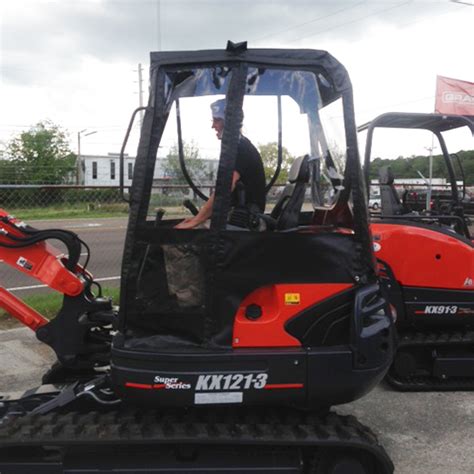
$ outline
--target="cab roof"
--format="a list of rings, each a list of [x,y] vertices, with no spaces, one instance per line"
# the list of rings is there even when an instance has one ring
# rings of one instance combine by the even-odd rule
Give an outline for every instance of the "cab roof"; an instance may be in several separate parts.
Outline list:
[[[460,115],[451,115],[428,113],[413,113],[389,112],[378,116],[373,120],[358,127],[359,132],[375,127],[388,128],[419,129],[425,129],[437,133],[466,126],[470,129],[474,136],[474,120],[468,117]]]

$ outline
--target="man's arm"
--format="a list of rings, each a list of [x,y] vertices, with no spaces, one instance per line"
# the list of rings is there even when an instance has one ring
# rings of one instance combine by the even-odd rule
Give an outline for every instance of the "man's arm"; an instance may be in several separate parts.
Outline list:
[[[214,201],[214,194],[213,192],[207,201],[206,201],[200,209],[197,215],[186,219],[181,222],[174,227],[177,229],[190,229],[195,227],[209,219],[212,213],[212,209]]]
[[[213,192],[208,200],[203,205],[200,209],[197,215],[186,219],[181,222],[175,226],[175,229],[191,229],[201,224],[211,217],[215,196]],[[240,175],[237,171],[233,171],[231,193],[235,187],[237,182],[240,178]]]

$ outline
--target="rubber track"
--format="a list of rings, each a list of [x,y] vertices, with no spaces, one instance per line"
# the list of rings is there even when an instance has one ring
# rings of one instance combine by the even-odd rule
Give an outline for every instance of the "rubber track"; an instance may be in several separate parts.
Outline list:
[[[391,368],[384,379],[394,388],[401,391],[439,391],[474,390],[474,379],[468,378],[453,378],[444,380],[437,377],[423,376],[415,377],[398,377]],[[424,333],[419,331],[415,332],[409,331],[402,332],[399,336],[398,350],[410,347],[416,347],[429,346],[433,348],[454,345],[458,347],[461,345],[474,345],[474,331],[454,331],[432,332]]]
[[[299,447],[332,447],[357,449],[373,454],[378,464],[377,472],[389,474],[393,472],[393,464],[371,430],[360,423],[353,416],[341,416],[333,412],[320,416],[295,410],[273,409],[238,410],[234,408],[220,409],[193,409],[186,410],[148,411],[136,409],[121,409],[104,413],[97,412],[83,413],[76,412],[18,416],[12,415],[3,420],[0,426],[0,449],[15,447],[27,448],[37,446],[74,447],[82,446],[99,447],[107,445],[173,444],[216,445],[257,445]]]

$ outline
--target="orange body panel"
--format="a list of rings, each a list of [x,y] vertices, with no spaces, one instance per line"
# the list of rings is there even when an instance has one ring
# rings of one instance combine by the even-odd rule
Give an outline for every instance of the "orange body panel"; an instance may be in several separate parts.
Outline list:
[[[44,242],[40,242],[28,247],[16,249],[0,248],[0,259],[10,266],[23,273],[42,282],[52,289],[70,296],[75,296],[81,293],[83,289],[83,283],[77,276],[65,268],[61,260],[62,255],[57,255],[59,252],[56,248]]]
[[[331,284],[278,284],[262,287],[252,292],[241,302],[235,318],[233,332],[233,348],[252,347],[301,347],[300,341],[287,333],[284,326],[287,321],[304,310],[353,286],[352,284],[329,283]],[[245,315],[247,307],[252,304],[260,306],[263,314],[257,320],[248,319]]]
[[[438,288],[443,289],[474,290],[474,248],[456,238],[437,231],[415,226],[394,224],[372,223],[371,228],[374,239],[374,248],[376,258],[386,262],[391,268],[397,280],[402,286],[409,287]]]

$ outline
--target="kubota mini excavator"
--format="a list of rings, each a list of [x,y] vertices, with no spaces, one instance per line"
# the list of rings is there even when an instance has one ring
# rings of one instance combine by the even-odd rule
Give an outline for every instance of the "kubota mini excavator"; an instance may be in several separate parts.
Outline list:
[[[2,290],[2,306],[37,332],[37,337],[55,350],[59,362],[44,380],[50,383],[16,398],[5,394],[1,408],[0,443],[0,472],[5,473],[191,473],[196,472],[369,474],[394,472],[392,463],[371,432],[353,418],[339,416],[327,408],[362,397],[382,379],[391,363],[394,344],[392,315],[377,281],[362,174],[359,162],[351,85],[344,67],[326,51],[247,49],[246,44],[229,43],[226,50],[152,53],[150,97],[142,127],[130,199],[130,212],[122,268],[120,309],[117,315],[109,302],[93,294],[93,277],[77,262],[80,243],[73,233],[58,231],[37,231],[2,213],[0,246],[5,262],[37,278],[65,294],[63,308],[50,323]],[[185,162],[183,136],[197,130],[215,98],[226,98],[225,120],[210,228],[176,230],[177,219],[166,219],[162,210],[155,208],[154,169],[159,148],[165,146],[169,130],[176,130],[180,162]],[[231,206],[231,182],[242,125],[244,98],[247,122],[256,117],[263,132],[276,116],[281,164],[281,139],[286,110],[298,123],[293,132],[301,137],[294,146],[308,147],[289,173],[290,183],[271,216],[245,207],[243,199]],[[345,168],[342,175],[332,168],[324,117],[328,108],[340,113]],[[62,239],[68,249],[68,258],[56,258],[44,242],[48,238]],[[306,187],[310,188],[319,206],[305,211]],[[325,189],[319,185],[322,169],[328,172],[329,180]]]
[[[409,190],[405,190],[402,200],[394,185],[394,177],[389,168],[383,168],[380,173],[381,213],[372,213],[371,222],[375,253],[379,264],[382,279],[391,303],[396,309],[399,344],[396,356],[387,377],[390,384],[400,390],[474,390],[474,243],[469,231],[469,220],[464,213],[462,200],[465,195],[464,173],[456,173],[457,165],[462,169],[460,160],[448,152],[446,134],[463,130],[470,139],[474,133],[474,122],[467,117],[435,114],[409,113],[385,113],[358,129],[367,131],[364,167],[367,183],[370,183],[370,169],[374,131],[383,129],[395,131],[400,143],[405,143],[403,131],[423,130],[433,134],[441,150],[444,163],[444,174],[449,181],[450,193],[441,204],[429,206],[425,212],[414,211],[408,199]]]

